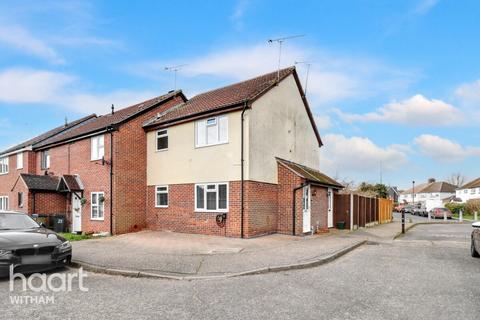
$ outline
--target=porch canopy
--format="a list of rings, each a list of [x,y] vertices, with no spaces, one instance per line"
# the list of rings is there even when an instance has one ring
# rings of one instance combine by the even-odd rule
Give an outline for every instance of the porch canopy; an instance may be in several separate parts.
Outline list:
[[[335,189],[343,189],[344,186],[332,178],[315,169],[306,166],[290,161],[276,157],[277,161],[289,169],[293,172],[300,177],[305,179],[308,182],[322,186],[329,187]]]
[[[22,179],[29,191],[60,192],[58,193],[70,192],[83,191],[83,185],[78,175],[64,175],[60,176],[46,175],[39,175],[23,173],[22,172],[12,188],[13,191],[20,178]]]

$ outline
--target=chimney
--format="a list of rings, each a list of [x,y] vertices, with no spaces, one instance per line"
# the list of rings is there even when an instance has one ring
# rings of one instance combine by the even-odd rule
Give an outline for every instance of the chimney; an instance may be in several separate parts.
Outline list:
[[[115,111],[114,108],[114,104],[112,104],[111,107],[111,114],[113,115]]]
[[[436,182],[436,179],[434,178],[429,178],[428,181],[428,183],[432,183]]]
[[[66,128],[68,125],[68,119],[65,115],[65,120],[64,127]]]

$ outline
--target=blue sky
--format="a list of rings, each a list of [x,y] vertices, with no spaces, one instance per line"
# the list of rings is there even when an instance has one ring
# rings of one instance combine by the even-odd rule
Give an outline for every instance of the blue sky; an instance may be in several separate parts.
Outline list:
[[[64,123],[65,116],[71,120],[92,112],[101,114],[108,111],[111,104],[121,107],[173,90],[173,74],[163,71],[166,65],[187,64],[178,74],[178,86],[190,97],[199,92],[274,70],[277,63],[277,46],[266,42],[270,38],[299,34],[306,36],[285,42],[281,66],[293,65],[297,61],[311,61],[308,96],[325,144],[321,152],[321,170],[340,179],[377,182],[383,167],[383,182],[408,188],[411,180],[424,181],[429,177],[445,179],[455,172],[463,173],[468,179],[478,177],[480,104],[479,21],[480,2],[476,1],[431,0],[379,1],[270,1],[240,0],[236,1],[137,1],[135,6],[115,1],[91,1],[21,1],[0,3],[0,149]],[[300,64],[296,67],[304,80],[306,65]]]

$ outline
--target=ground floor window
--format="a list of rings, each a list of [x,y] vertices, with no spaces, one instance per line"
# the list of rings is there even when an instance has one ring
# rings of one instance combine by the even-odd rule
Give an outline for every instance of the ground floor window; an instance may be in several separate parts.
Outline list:
[[[168,186],[156,186],[156,199],[155,206],[157,207],[164,208],[168,207]]]
[[[91,220],[104,220],[104,193],[102,192],[92,192],[91,195]]]
[[[0,196],[0,210],[2,210],[7,211],[9,208],[9,200],[8,196]]]
[[[224,212],[228,211],[228,183],[209,183],[205,184],[195,184],[195,211],[201,211]]]
[[[21,208],[23,207],[24,200],[24,196],[23,192],[18,192],[18,207]]]

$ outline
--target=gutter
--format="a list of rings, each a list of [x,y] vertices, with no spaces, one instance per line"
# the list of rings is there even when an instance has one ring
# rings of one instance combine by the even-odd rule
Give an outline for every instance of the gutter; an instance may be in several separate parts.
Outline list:
[[[248,108],[247,101],[245,101],[241,115],[241,238],[244,238],[244,116],[245,112]]]
[[[108,126],[106,131],[110,133],[110,202],[109,200],[110,208],[110,234],[113,235],[113,174],[114,176],[113,167],[113,150],[114,152],[113,143],[113,132],[116,129],[112,126]]]

